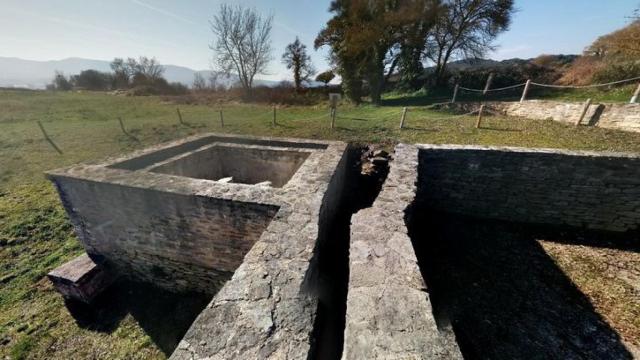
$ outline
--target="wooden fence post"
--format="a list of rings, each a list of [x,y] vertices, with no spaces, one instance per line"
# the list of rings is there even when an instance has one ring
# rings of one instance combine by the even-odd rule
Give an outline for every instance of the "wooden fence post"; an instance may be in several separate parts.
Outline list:
[[[457,97],[459,89],[459,84],[456,84],[454,89],[453,98],[452,96],[451,102],[452,104],[456,102]]]
[[[182,116],[180,111],[179,108],[176,108],[178,117],[179,118],[179,122],[180,124],[184,124]]]
[[[43,126],[39,120],[38,119],[37,123],[43,135],[45,140],[58,152],[58,154],[62,155],[62,152],[49,136],[45,130]]]
[[[476,124],[476,126],[475,126],[477,129],[480,128],[482,119],[483,113],[485,106],[483,103],[480,107],[478,116]]]
[[[631,104],[637,103],[640,96],[640,84],[638,84],[638,86],[633,96],[630,101]]]
[[[490,88],[494,77],[494,74],[492,73],[490,73],[486,83],[485,87],[483,91],[483,95],[486,95]]]
[[[526,83],[524,88],[522,96],[520,101],[521,103],[525,101],[527,97],[530,88],[531,82],[530,78]]]
[[[129,135],[126,130],[124,126],[124,125],[123,121],[121,117],[118,117],[119,122],[120,126],[121,129],[124,134],[128,136]]]
[[[220,125],[223,129],[224,126],[223,110],[219,110],[219,115]]]
[[[407,107],[404,107],[402,113],[400,125],[400,129],[403,129],[406,117],[407,111]]]
[[[333,130],[335,127],[336,112],[336,108],[332,108],[331,115],[331,129]]]
[[[272,125],[275,126],[276,126],[277,122],[276,121],[276,107],[274,104],[273,109],[273,118]]]
[[[587,99],[583,107],[583,109],[580,116],[578,120],[575,124],[575,126],[579,126],[583,120],[587,113],[592,101],[592,99]]]

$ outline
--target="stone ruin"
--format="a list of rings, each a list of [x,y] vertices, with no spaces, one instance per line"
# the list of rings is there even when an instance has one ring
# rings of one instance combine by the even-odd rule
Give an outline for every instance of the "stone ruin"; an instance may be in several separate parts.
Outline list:
[[[64,296],[89,301],[108,281],[96,274],[97,268],[112,277],[122,276],[175,291],[193,290],[213,295],[212,301],[197,317],[172,355],[172,359],[284,358],[322,358],[318,349],[332,345],[343,359],[396,358],[463,358],[465,351],[452,331],[443,330],[434,314],[431,298],[421,267],[418,239],[412,238],[410,229],[416,209],[428,207],[439,211],[514,222],[542,224],[637,235],[640,224],[640,158],[634,155],[534,149],[431,145],[397,145],[386,181],[374,203],[353,216],[345,247],[348,271],[344,279],[327,280],[344,283],[346,308],[338,334],[331,342],[318,335],[322,316],[323,281],[319,265],[321,251],[328,264],[341,258],[326,245],[338,241],[331,231],[339,224],[338,214],[350,205],[354,189],[348,186],[355,162],[348,145],[341,142],[206,134],[158,146],[96,165],[82,165],[49,172],[88,257],[66,264],[48,275]]]

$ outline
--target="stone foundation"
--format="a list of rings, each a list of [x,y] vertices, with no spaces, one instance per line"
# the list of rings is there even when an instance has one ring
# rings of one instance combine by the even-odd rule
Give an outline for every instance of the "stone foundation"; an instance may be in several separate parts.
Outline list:
[[[436,210],[502,220],[529,223],[560,225],[621,232],[637,230],[640,226],[640,156],[630,154],[565,151],[565,150],[445,145],[419,145],[419,186],[423,189],[421,202]]]
[[[574,102],[566,102],[539,100],[530,100],[522,102],[485,102],[487,108],[505,115],[537,120],[551,120],[571,124],[575,124],[579,119],[584,107],[584,103]],[[585,117],[580,125],[591,126],[635,132],[640,132],[640,104],[602,103],[595,103],[590,106]],[[479,109],[480,103],[461,102],[457,103],[444,106],[467,112]]]
[[[193,324],[173,354],[173,358],[307,358],[313,342],[313,326],[317,311],[316,245],[325,241],[341,201],[346,165],[346,144],[338,142],[262,138],[207,134],[150,148],[126,157],[113,159],[99,165],[85,165],[49,172],[48,176],[55,184],[80,240],[89,255],[110,265],[118,274],[176,291],[194,290],[212,294],[234,273]]]
[[[343,359],[462,359],[452,332],[440,332],[433,315],[428,291],[421,275],[416,256],[405,223],[405,215],[415,198],[418,163],[418,151],[414,146],[398,145],[395,152],[395,159],[390,165],[390,172],[379,196],[372,206],[357,213],[352,219],[351,237],[349,261],[350,271]]]

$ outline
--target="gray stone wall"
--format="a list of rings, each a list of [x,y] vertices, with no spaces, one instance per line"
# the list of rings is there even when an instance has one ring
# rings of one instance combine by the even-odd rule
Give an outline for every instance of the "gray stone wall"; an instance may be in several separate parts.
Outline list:
[[[485,102],[488,109],[510,116],[514,116],[538,120],[552,120],[571,124],[575,124],[579,119],[585,104],[577,102],[567,102],[536,100],[530,100],[522,102]],[[636,132],[640,132],[640,104],[594,103],[589,108],[586,115],[581,124],[582,125],[596,126],[604,128]],[[446,106],[470,112],[479,108],[480,103],[471,103],[461,102]]]
[[[437,327],[432,311],[429,295],[419,269],[416,256],[405,223],[405,212],[415,199],[418,161],[417,157],[418,151],[415,147],[401,144],[396,147],[395,160],[390,163],[390,173],[381,192],[371,208],[365,209],[353,216],[352,221],[349,262],[350,274],[349,281],[343,359],[462,359],[453,332],[441,332]]]
[[[175,291],[192,290],[212,292],[219,288],[220,280],[226,280],[242,262],[244,256],[258,239],[278,210],[278,206],[246,202],[229,201],[199,196],[194,196],[108,183],[58,177],[54,180],[61,196],[69,211],[79,237],[89,255],[108,260],[109,266],[115,266],[117,272],[136,279],[153,283]]]
[[[564,225],[614,231],[637,230],[640,226],[640,157],[627,154],[615,154],[553,150],[466,146],[425,146],[420,146],[419,162],[420,201],[429,207],[445,211],[520,222]]]
[[[315,281],[317,272],[314,251],[318,241],[325,241],[326,227],[331,226],[337,207],[341,205],[341,194],[346,172],[346,146],[334,143],[324,151],[312,154],[288,185],[298,188],[298,192],[291,192],[280,199],[281,207],[276,217],[246,256],[244,261],[208,306],[197,318],[170,358],[175,360],[208,359],[308,359],[313,342],[313,330],[318,304]]]

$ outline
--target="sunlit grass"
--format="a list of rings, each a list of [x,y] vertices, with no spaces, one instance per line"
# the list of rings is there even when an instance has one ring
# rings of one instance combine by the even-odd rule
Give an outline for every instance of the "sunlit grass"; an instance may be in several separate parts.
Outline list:
[[[96,93],[56,93],[0,90],[0,231],[0,356],[45,358],[124,357],[154,358],[164,356],[131,317],[126,317],[115,331],[109,333],[92,331],[78,327],[44,276],[46,272],[79,254],[81,250],[53,188],[44,178],[43,171],[86,161],[93,161],[185,136],[205,132],[220,132],[241,134],[382,143],[391,148],[396,142],[498,145],[640,152],[640,134],[589,127],[577,127],[550,121],[538,121],[501,117],[486,117],[482,129],[475,129],[475,116],[450,119],[441,119],[454,114],[423,109],[428,102],[418,97],[410,102],[390,96],[384,104],[395,106],[342,106],[338,108],[335,129],[331,130],[329,112],[325,105],[309,107],[286,106],[277,109],[277,125],[273,125],[273,107],[228,103],[221,107],[197,105],[179,105],[185,124],[179,123],[175,105],[154,97],[125,97]],[[51,139],[63,153],[59,155],[44,138],[36,122],[40,120]],[[410,105],[403,131],[399,129],[402,107]],[[220,126],[219,109],[223,111],[225,127]],[[122,132],[117,118],[122,118],[127,134]]]

